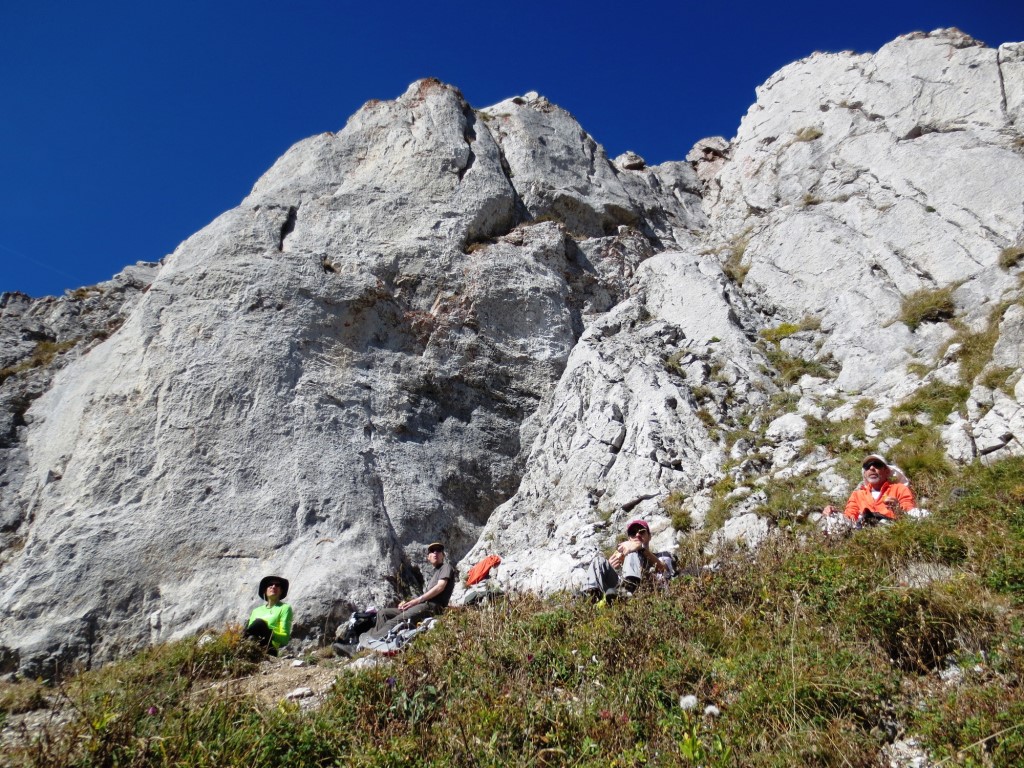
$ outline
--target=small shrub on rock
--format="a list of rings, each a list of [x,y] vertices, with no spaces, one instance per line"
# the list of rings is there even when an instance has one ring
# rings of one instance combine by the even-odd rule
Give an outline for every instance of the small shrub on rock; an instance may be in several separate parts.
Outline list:
[[[953,298],[953,286],[939,289],[923,289],[915,292],[905,297],[901,308],[900,319],[913,331],[925,322],[942,322],[951,319],[955,316],[956,307]]]

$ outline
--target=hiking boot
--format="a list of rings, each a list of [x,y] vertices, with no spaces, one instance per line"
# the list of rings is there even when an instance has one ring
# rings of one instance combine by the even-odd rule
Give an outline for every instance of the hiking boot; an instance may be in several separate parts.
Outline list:
[[[335,643],[331,646],[336,657],[341,658],[350,658],[355,655],[357,648],[357,644]]]

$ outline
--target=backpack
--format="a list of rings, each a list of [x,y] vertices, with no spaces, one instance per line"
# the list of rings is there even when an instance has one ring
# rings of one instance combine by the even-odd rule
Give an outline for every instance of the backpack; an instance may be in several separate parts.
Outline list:
[[[353,644],[357,642],[361,634],[374,628],[376,624],[376,610],[370,611],[356,611],[352,613],[339,640],[342,644]]]

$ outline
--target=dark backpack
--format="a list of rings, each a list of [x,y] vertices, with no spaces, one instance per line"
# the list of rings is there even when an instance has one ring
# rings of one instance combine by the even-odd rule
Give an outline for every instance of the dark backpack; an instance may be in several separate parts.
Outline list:
[[[351,615],[341,638],[340,642],[346,644],[353,644],[357,642],[361,634],[374,628],[376,624],[376,611],[355,611]]]

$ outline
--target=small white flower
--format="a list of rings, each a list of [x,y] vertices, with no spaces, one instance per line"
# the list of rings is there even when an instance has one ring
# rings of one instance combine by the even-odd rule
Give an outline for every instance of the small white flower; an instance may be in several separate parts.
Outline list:
[[[695,709],[698,705],[698,700],[696,696],[691,694],[692,695],[684,695],[680,697],[679,704],[680,708],[687,711]]]

